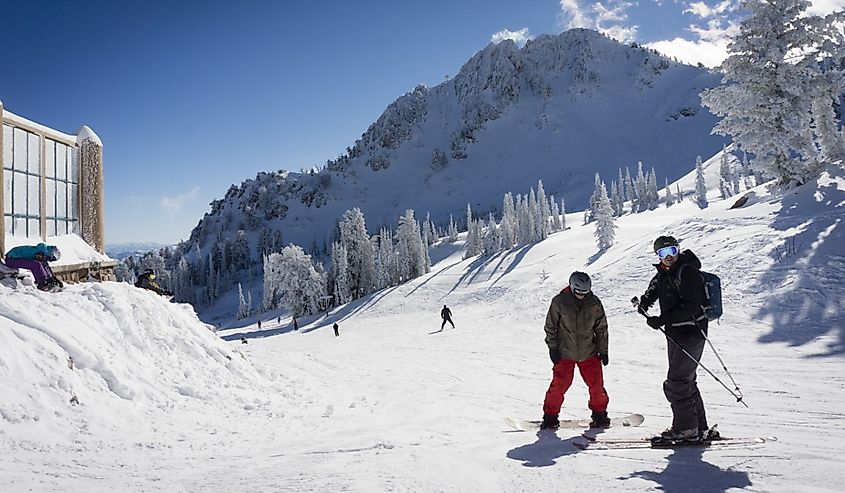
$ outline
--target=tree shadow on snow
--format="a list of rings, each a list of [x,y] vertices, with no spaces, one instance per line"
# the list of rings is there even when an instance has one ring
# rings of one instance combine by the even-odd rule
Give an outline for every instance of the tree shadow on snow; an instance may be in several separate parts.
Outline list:
[[[651,470],[635,471],[626,476],[617,478],[623,481],[636,478],[656,483],[659,490],[671,493],[702,492],[712,493],[723,492],[733,489],[742,489],[752,485],[747,472],[738,471],[730,469],[724,469],[704,461],[702,456],[705,448],[680,448],[674,450],[667,458],[666,466],[661,471]]]
[[[845,354],[845,282],[845,223],[845,191],[829,185],[815,188],[805,185],[782,197],[782,208],[773,224],[774,228],[784,232],[784,241],[772,253],[775,263],[759,280],[761,291],[783,290],[786,286],[787,293],[770,297],[753,318],[771,320],[772,330],[760,338],[760,342],[767,343],[785,342],[793,346],[804,345],[833,331],[834,339],[826,353],[813,355],[819,357]],[[831,175],[843,176],[843,170],[832,170]],[[811,211],[820,211],[812,216],[812,222],[806,222]],[[799,232],[788,236],[790,230]]]
[[[507,452],[507,457],[514,460],[522,461],[524,467],[544,467],[554,465],[557,459],[564,456],[580,452],[571,442],[573,437],[562,439],[557,436],[552,430],[537,431],[537,440],[533,443],[521,446],[513,449]]]

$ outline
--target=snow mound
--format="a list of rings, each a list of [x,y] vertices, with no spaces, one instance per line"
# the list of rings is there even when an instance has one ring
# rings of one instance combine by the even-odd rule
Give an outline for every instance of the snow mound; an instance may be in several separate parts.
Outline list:
[[[45,293],[30,287],[12,289],[0,285],[0,432],[17,427],[22,433],[38,428],[52,436],[72,422],[80,427],[94,416],[98,422],[110,419],[116,424],[125,422],[128,415],[168,412],[172,410],[194,410],[201,413],[261,409],[272,405],[268,395],[289,396],[290,392],[280,387],[275,375],[265,375],[213,332],[209,326],[199,321],[190,305],[174,304],[155,294],[123,283],[102,283],[69,285],[62,293]]]

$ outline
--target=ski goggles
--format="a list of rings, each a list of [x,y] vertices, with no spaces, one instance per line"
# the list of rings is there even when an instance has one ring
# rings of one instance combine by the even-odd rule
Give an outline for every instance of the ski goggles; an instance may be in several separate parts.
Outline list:
[[[676,246],[672,245],[658,249],[656,252],[660,259],[663,259],[669,256],[676,257],[680,249]]]

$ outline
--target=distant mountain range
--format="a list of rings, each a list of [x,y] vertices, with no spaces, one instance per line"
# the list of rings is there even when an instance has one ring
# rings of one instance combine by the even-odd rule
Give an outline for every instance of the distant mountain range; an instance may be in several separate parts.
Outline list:
[[[113,259],[122,260],[125,258],[135,254],[143,254],[152,250],[159,249],[167,245],[155,243],[123,243],[121,244],[107,244],[105,248],[107,255]]]
[[[521,48],[509,40],[489,45],[469,59],[454,78],[431,88],[421,85],[390,104],[376,122],[339,157],[313,173],[263,172],[228,190],[192,231],[187,247],[205,253],[213,242],[235,238],[238,230],[244,230],[254,256],[259,238],[280,231],[284,242],[319,247],[330,244],[337,219],[351,206],[363,209],[371,233],[384,225],[393,226],[406,209],[414,209],[421,220],[429,211],[434,222],[447,224],[450,214],[461,222],[468,202],[479,215],[500,209],[504,192],[526,193],[542,179],[546,193],[566,200],[568,208],[583,208],[592,192],[596,171],[609,185],[627,165],[635,174],[640,160],[646,170],[655,167],[660,185],[667,176],[671,182],[692,170],[697,154],[707,158],[719,150],[725,140],[709,133],[717,119],[700,105],[699,92],[719,84],[720,76],[705,69],[678,63],[641,46],[621,44],[594,31],[576,28],[559,35],[541,35]]]

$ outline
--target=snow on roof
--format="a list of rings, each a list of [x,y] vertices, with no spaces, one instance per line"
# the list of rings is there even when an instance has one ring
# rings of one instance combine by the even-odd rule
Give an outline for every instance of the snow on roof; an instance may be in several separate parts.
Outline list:
[[[48,237],[44,243],[57,246],[61,253],[61,258],[55,262],[50,263],[54,266],[68,265],[91,262],[95,262],[114,261],[110,257],[97,251],[76,234],[67,234],[58,236]],[[6,252],[14,247],[24,245],[34,245],[43,241],[38,238],[29,238],[10,235],[6,235],[5,242]]]
[[[3,119],[6,119],[12,122],[32,128],[49,136],[50,135],[70,141],[77,141],[77,136],[64,133],[15,114],[3,108]]]

